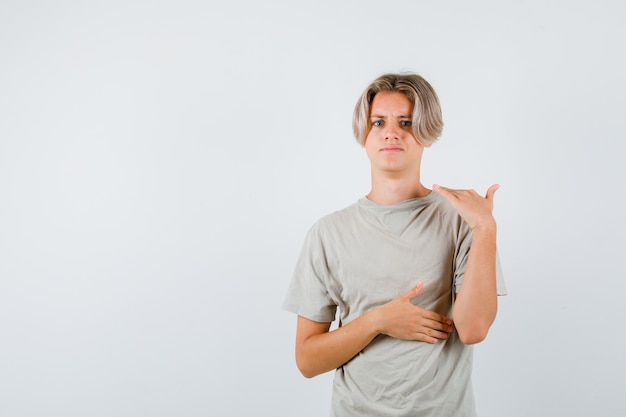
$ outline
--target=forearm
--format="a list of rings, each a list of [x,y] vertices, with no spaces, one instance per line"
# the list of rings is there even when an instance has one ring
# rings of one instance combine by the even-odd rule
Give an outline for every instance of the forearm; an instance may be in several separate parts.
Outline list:
[[[491,325],[495,319],[497,307],[496,272],[496,226],[494,222],[484,226],[474,228],[472,243],[464,277],[453,307],[453,318],[457,331],[462,342],[468,344],[478,343],[485,338]]]
[[[336,369],[350,360],[369,344],[380,332],[377,328],[376,319],[378,312],[374,310],[356,319],[348,324],[334,330],[311,335],[305,338],[297,335],[296,360],[298,367],[304,376],[309,378]],[[299,322],[298,328],[308,324]],[[299,317],[299,321],[307,320]]]

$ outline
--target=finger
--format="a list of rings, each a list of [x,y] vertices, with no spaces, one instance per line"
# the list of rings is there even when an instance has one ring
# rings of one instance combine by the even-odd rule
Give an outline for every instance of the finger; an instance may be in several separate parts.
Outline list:
[[[439,331],[430,329],[426,332],[427,336],[438,339],[444,340],[448,338],[449,336],[449,332]]]
[[[422,292],[424,285],[422,281],[421,280],[418,284],[406,293],[399,297],[403,300],[408,301],[409,301],[416,297]]]
[[[435,184],[433,184],[433,190],[448,199],[450,199],[452,196],[451,190],[445,187]]]
[[[431,327],[436,328],[441,328],[439,327],[434,327],[438,324],[442,324],[450,326],[452,325],[452,319],[448,318],[449,317],[442,316],[434,312],[427,312],[431,314],[427,314],[423,315],[423,317],[431,321],[432,325]]]
[[[439,340],[445,340],[449,337],[448,333],[439,332],[430,330],[417,334],[414,339],[423,341],[431,344],[435,344],[439,342]]]
[[[451,333],[453,329],[452,326],[452,320],[445,318],[446,317],[442,317],[438,320],[433,320],[426,324],[424,325],[429,328],[433,331],[438,331],[442,332]]]
[[[485,198],[489,200],[493,200],[495,193],[499,188],[501,186],[498,184],[493,184],[487,190]]]

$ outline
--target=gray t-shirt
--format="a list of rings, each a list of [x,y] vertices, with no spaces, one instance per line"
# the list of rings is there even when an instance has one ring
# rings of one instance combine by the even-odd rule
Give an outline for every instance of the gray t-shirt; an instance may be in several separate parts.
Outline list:
[[[338,311],[340,326],[348,323],[371,310],[382,306],[412,288],[420,281],[424,282],[423,292],[412,301],[421,307],[451,318],[454,289],[458,291],[462,282],[471,242],[471,230],[447,201],[432,191],[428,196],[409,200],[389,206],[380,205],[365,198],[346,208],[326,216],[313,225],[306,237],[284,304],[284,309],[317,322],[333,322]],[[455,330],[447,340],[432,344],[416,341],[407,341],[379,335],[350,361],[337,369],[334,377],[331,416],[344,417],[405,416],[468,417],[476,415],[471,385],[472,347],[461,343]],[[498,295],[506,294],[499,263],[497,267]]]

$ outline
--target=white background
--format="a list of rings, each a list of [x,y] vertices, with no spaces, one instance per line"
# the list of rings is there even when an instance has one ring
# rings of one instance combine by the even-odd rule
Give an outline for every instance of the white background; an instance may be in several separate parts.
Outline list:
[[[624,245],[623,191],[626,94],[624,48],[626,14],[623,1],[241,1],[1,1],[0,8],[0,414],[4,416],[325,416],[330,402],[331,373],[307,381],[297,371],[293,357],[295,317],[280,308],[306,230],[321,216],[350,204],[370,190],[367,158],[351,135],[352,109],[364,87],[382,72],[414,70],[430,81],[440,95],[446,125],[442,139],[424,154],[424,182],[483,191],[498,181],[495,212],[499,225],[499,248],[510,296],[500,299],[499,316],[487,340],[475,348],[474,382],[480,416],[625,416]]]

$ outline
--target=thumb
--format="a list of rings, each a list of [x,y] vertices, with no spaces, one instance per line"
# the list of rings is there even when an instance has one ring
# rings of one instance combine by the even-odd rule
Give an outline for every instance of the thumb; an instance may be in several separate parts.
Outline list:
[[[402,300],[409,301],[416,297],[422,292],[424,285],[424,284],[421,280],[418,284],[406,293],[401,296]]]
[[[486,193],[486,197],[485,198],[489,200],[493,200],[495,193],[499,188],[501,186],[498,184],[492,184],[488,189]]]

